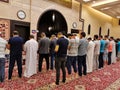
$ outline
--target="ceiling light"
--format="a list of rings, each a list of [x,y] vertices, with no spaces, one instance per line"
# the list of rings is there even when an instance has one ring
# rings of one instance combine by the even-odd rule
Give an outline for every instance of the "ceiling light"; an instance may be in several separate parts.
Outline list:
[[[92,0],[83,0],[84,2],[88,2]]]
[[[92,7],[99,6],[104,4],[111,3],[119,0],[104,0],[106,1],[102,1],[97,3],[93,3],[92,6]]]
[[[55,14],[53,12],[52,19],[54,23],[55,20]]]
[[[111,8],[112,7],[107,7],[99,9],[101,10],[104,11],[102,10],[107,10]]]
[[[97,3],[95,2],[97,1],[93,1],[93,4]]]
[[[120,19],[120,16],[118,16],[116,17]]]

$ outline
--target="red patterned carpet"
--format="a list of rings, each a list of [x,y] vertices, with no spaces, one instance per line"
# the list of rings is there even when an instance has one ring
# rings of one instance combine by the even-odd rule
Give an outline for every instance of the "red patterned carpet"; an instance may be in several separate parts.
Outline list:
[[[105,66],[103,69],[95,71],[91,73],[86,75],[87,76],[77,77],[79,76],[73,77],[76,75],[73,75],[70,77],[69,78],[67,74],[67,80],[65,84],[61,83],[57,86],[54,84],[55,80],[55,70],[53,71],[45,71],[45,68],[42,73],[39,73],[29,78],[21,77],[23,78],[18,78],[17,75],[17,71],[15,67],[14,70],[12,80],[7,80],[8,71],[6,67],[6,79],[4,83],[0,83],[0,90],[120,90],[120,62],[115,63],[117,64],[108,65],[110,66]],[[24,66],[23,67],[24,69]]]

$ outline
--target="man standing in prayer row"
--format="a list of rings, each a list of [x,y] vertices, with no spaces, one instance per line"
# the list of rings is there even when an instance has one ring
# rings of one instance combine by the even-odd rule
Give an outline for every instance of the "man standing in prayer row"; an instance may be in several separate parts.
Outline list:
[[[116,45],[113,37],[110,37],[113,48],[112,49],[111,62],[112,63],[116,63]]]
[[[100,48],[100,40],[98,39],[98,35],[94,35],[94,44],[95,42],[94,55],[93,66],[93,70],[97,70],[99,66],[99,60]]]
[[[93,71],[93,64],[94,50],[95,44],[92,40],[92,38],[88,38],[88,42],[89,42],[87,50],[87,55],[86,59],[87,67],[87,73],[89,73]]]
[[[103,57],[104,59],[104,64],[107,64],[108,62],[108,48],[109,42],[108,35],[105,35],[104,39],[105,41],[105,49]]]
[[[83,67],[83,74],[86,75],[87,74],[86,70],[87,72],[86,60],[86,56],[87,52],[88,42],[86,38],[85,39],[86,33],[85,32],[81,32],[80,35],[80,39],[78,49],[78,72],[79,76],[82,76],[82,65]]]
[[[111,39],[111,37],[108,45],[108,65],[112,64],[111,63],[111,58],[113,46]]]
[[[9,74],[8,79],[11,79],[13,70],[15,63],[15,61],[17,61],[18,71],[19,76],[21,79],[22,75],[22,57],[23,43],[24,43],[23,38],[19,37],[19,35],[18,31],[14,31],[13,33],[13,37],[10,38],[8,42],[8,46],[7,46],[9,50],[10,48],[10,56],[9,69]]]
[[[25,69],[24,76],[29,78],[31,76],[37,73],[37,54],[38,48],[38,44],[36,40],[34,40],[34,36],[32,35],[31,34],[29,38],[31,39],[27,41],[24,46],[24,49],[26,56]]]
[[[118,44],[117,42],[118,48],[117,53],[118,51],[117,57],[119,61],[120,59],[120,39],[118,39]]]
[[[2,35],[1,31],[0,33],[0,82],[3,82],[5,77],[5,50],[7,43],[8,42],[1,37]]]
[[[103,40],[103,36],[101,36],[99,37],[100,41],[100,49],[99,62],[99,69],[103,68],[104,63],[103,58],[104,53],[105,49],[105,40]]]
[[[45,57],[46,63],[46,67],[48,71],[49,69],[49,51],[50,41],[48,37],[46,37],[46,35],[43,31],[41,34],[41,38],[39,42],[39,50],[38,48],[39,54],[39,67],[38,65],[39,69],[39,72],[43,71],[42,70],[42,66],[43,60]]]
[[[51,65],[50,69],[53,70],[55,65],[54,66],[55,54],[55,50],[56,42],[57,40],[56,35],[52,34],[54,35],[51,35],[50,48],[50,58],[51,60],[50,67]]]
[[[63,75],[62,82],[65,83],[66,79],[66,73],[65,66],[67,54],[68,43],[69,43],[67,39],[65,38],[64,37],[62,33],[60,31],[57,36],[58,36],[58,38],[55,49],[56,53],[55,65],[56,69],[56,85],[59,85],[60,75],[60,67],[62,70]]]
[[[77,39],[76,41],[75,35],[71,34],[71,38],[70,38],[68,47],[67,60],[66,64],[67,66],[68,74],[70,75],[72,72],[72,68],[71,68],[73,65],[73,69],[75,73],[77,72],[77,68],[76,64],[77,62],[78,48],[79,41]]]

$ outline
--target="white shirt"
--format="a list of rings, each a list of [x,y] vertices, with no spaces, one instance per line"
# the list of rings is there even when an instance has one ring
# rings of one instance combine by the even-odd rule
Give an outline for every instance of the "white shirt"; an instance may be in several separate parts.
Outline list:
[[[0,58],[5,58],[5,50],[7,42],[7,41],[0,37]]]
[[[94,54],[97,55],[101,54],[100,53],[100,40],[96,40],[94,41],[95,45]]]

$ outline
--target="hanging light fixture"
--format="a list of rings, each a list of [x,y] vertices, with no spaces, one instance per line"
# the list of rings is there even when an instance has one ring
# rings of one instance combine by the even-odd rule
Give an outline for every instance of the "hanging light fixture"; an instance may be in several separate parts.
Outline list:
[[[55,14],[53,12],[52,19],[54,23],[55,20]]]

